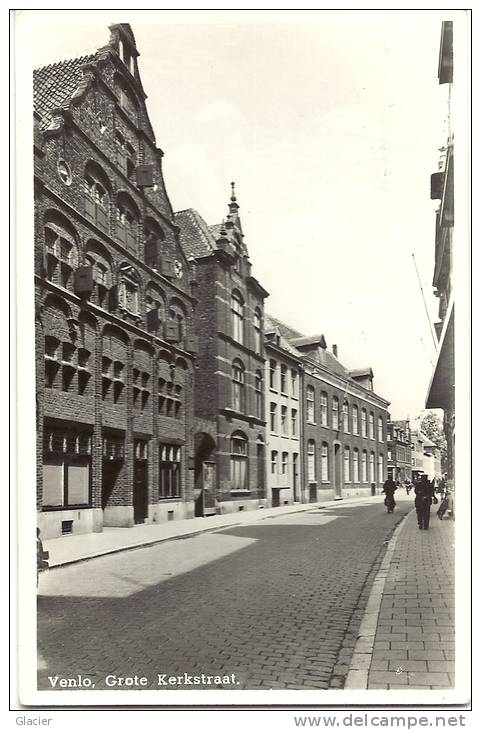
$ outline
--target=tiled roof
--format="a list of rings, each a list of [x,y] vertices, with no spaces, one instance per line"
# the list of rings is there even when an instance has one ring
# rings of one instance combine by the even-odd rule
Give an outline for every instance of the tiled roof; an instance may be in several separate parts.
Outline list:
[[[67,105],[77,89],[82,79],[82,66],[95,60],[96,53],[62,61],[34,70],[33,94],[34,100],[34,110],[41,116],[40,128],[45,129],[49,124],[51,120],[50,110]]]
[[[175,221],[181,230],[180,237],[181,246],[187,258],[207,256],[216,250],[216,240],[210,228],[196,210],[192,209],[188,209],[174,213]]]
[[[357,369],[349,371],[349,375],[354,378],[368,375],[371,376],[373,375],[373,371],[370,367],[366,367],[366,368]]]
[[[270,315],[266,315],[266,321],[268,320],[270,322],[270,326],[277,328],[282,336],[288,339],[292,339],[304,336],[301,333],[295,330],[281,321],[269,314]]]
[[[318,345],[324,348],[326,345],[324,337],[322,334],[317,334],[311,336],[303,337],[299,337],[293,338],[293,342],[300,347],[311,345]]]

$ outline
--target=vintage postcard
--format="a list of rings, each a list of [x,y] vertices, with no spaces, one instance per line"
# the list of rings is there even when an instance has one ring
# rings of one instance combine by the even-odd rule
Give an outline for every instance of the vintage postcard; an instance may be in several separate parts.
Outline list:
[[[462,709],[470,704],[470,195],[470,13],[462,10],[222,10],[16,10],[12,18],[16,154],[14,220],[18,330],[18,706],[25,708],[162,707],[398,707]]]

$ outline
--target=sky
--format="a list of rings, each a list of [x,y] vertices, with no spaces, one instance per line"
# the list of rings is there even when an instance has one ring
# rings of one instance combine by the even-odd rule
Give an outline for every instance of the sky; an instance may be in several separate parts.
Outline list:
[[[423,408],[436,354],[413,259],[414,254],[431,321],[437,321],[438,301],[433,292],[435,202],[430,200],[430,175],[436,171],[447,128],[447,88],[438,84],[437,73],[441,20],[463,18],[458,11],[406,11],[179,11],[87,11],[19,11],[16,21],[30,31],[31,64],[38,66],[78,55],[108,43],[110,22],[130,22],[140,51],[139,68],[157,144],[164,152],[164,179],[174,211],[194,207],[210,225],[226,217],[231,181],[235,181],[242,225],[255,276],[269,292],[265,310],[305,334],[324,333],[329,349],[337,343],[340,361],[349,368],[372,366],[375,392],[390,401],[392,418],[416,417]]]

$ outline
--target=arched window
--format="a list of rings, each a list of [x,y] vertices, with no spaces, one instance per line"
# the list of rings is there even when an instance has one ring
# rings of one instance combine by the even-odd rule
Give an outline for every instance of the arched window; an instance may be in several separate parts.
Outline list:
[[[132,253],[137,253],[138,224],[139,214],[137,207],[131,198],[124,193],[118,193],[116,210],[117,222],[117,239]]]
[[[361,411],[361,436],[365,438],[367,438],[367,411],[363,408]]]
[[[248,453],[247,448],[248,444],[247,437],[241,432],[235,432],[231,438],[231,491],[248,491]]]
[[[352,409],[352,431],[354,435],[358,435],[359,431],[358,414],[358,406],[353,404]]]
[[[329,448],[327,443],[323,441],[321,448],[321,478],[322,482],[329,482]]]
[[[308,385],[306,389],[306,413],[307,421],[311,423],[315,423],[315,395],[314,386]]]
[[[364,449],[362,452],[361,473],[361,479],[364,484],[368,481],[367,468],[367,453]]]
[[[328,425],[328,394],[324,390],[321,394],[320,404],[321,418],[321,425],[326,426]]]
[[[118,301],[119,307],[126,310],[137,317],[140,311],[139,292],[139,276],[133,267],[128,264],[120,265],[119,274]]]
[[[232,368],[232,404],[233,410],[243,413],[245,412],[245,368],[240,360],[237,359],[233,361]]]
[[[85,200],[85,213],[88,218],[104,232],[108,232],[109,226],[109,194],[110,184],[107,177],[102,169],[97,165],[92,163],[88,163],[85,170],[84,184]]]
[[[129,178],[132,176],[135,170],[136,162],[136,155],[134,147],[130,144],[118,130],[115,130],[114,137],[117,165],[123,175]]]
[[[374,439],[374,416],[373,412],[369,412],[369,437],[370,439]]]
[[[339,400],[337,396],[334,396],[332,400],[332,427],[335,431],[339,429]]]
[[[242,344],[244,341],[244,301],[240,293],[236,290],[232,292],[231,299],[231,313],[232,335],[233,339]]]
[[[369,479],[370,483],[376,482],[375,481],[375,456],[374,452],[370,452],[369,459]]]
[[[257,354],[260,354],[262,350],[262,317],[260,309],[256,308],[254,312],[254,349]]]
[[[132,382],[133,390],[133,406],[135,411],[142,412],[152,408],[152,356],[147,346],[142,342],[135,342],[133,352]]]
[[[349,433],[349,406],[348,401],[344,401],[342,408],[343,416],[343,432],[345,433]]]
[[[157,285],[152,283],[147,286],[145,296],[145,304],[147,331],[157,334],[162,324],[165,320],[165,296]]]
[[[159,271],[161,267],[160,257],[161,249],[160,251],[161,243],[165,237],[163,231],[154,220],[149,218],[144,223],[144,234],[145,238],[144,251],[144,255],[145,263],[153,269]]]
[[[352,478],[354,483],[359,483],[359,451],[356,447],[353,451],[352,472]]]
[[[45,229],[46,274],[48,279],[54,283],[68,289],[72,289],[73,281],[73,271],[78,267],[78,250],[73,231],[59,219],[46,220]]]
[[[264,414],[264,405],[263,382],[263,378],[261,370],[257,370],[255,376],[255,409],[256,417],[263,420]]]
[[[104,330],[102,341],[102,400],[109,403],[126,406],[126,396],[125,392],[127,363],[127,343],[124,339],[123,333],[115,328],[107,326]]]
[[[378,416],[378,440],[379,442],[383,442],[384,438],[383,437],[383,421],[382,416]]]
[[[101,307],[109,308],[109,291],[112,286],[112,275],[110,255],[106,249],[94,239],[87,243],[85,260],[87,264],[91,266],[93,274],[93,290],[90,299],[91,302]]]
[[[344,483],[349,483],[350,481],[350,449],[347,445],[344,448]]]
[[[186,336],[186,319],[185,310],[182,302],[175,297],[170,300],[169,309],[169,318],[167,322],[167,327],[172,334],[169,338],[170,341],[179,342]]]
[[[378,482],[383,484],[384,480],[384,456],[382,453],[378,455]]]
[[[316,466],[315,441],[311,439],[308,441],[307,448],[307,474],[309,482],[316,482]]]

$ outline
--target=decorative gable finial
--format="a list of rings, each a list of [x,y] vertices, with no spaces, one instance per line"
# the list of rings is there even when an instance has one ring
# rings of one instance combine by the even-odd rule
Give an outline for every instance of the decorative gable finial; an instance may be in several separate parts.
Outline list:
[[[235,187],[235,182],[231,182],[231,196],[230,200],[233,202],[236,202]]]

